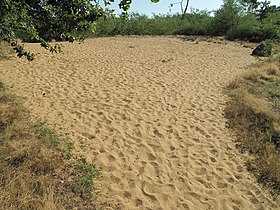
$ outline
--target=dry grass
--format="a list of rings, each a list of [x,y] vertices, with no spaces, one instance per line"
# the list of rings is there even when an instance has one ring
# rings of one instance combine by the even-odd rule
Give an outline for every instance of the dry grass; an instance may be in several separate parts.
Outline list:
[[[10,210],[15,209],[43,209],[47,210],[58,209],[95,209],[92,197],[92,180],[96,174],[95,166],[87,163],[84,159],[75,159],[71,158],[71,144],[57,135],[54,130],[47,127],[45,123],[39,122],[35,126],[30,123],[29,118],[29,113],[22,107],[20,99],[11,94],[12,93],[5,89],[3,83],[0,83],[0,193],[0,209]]]
[[[274,192],[278,194],[280,191],[280,111],[279,107],[280,101],[280,58],[273,58],[258,64],[251,70],[242,75],[229,85],[230,93],[232,99],[226,109],[226,115],[229,120],[229,126],[236,132],[238,139],[237,145],[243,152],[248,151],[254,156],[253,161],[248,162],[248,167],[256,176],[259,181],[272,188]]]

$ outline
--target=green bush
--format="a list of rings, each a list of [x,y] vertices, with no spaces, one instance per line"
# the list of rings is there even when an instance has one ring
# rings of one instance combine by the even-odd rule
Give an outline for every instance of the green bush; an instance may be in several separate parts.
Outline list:
[[[183,23],[175,33],[175,34],[186,35],[208,35],[212,34],[212,32],[211,23],[213,18],[211,17],[210,16],[207,11],[199,11],[201,12],[196,12],[191,14],[187,14],[183,20],[181,20]]]
[[[153,34],[151,32],[152,24],[153,20],[148,18],[149,17],[145,15],[141,15],[137,13],[134,13],[129,16],[129,21],[125,22],[123,26],[122,35],[149,35]]]
[[[95,36],[103,36],[126,35],[170,35],[174,34],[187,35],[209,35],[211,27],[210,24],[212,19],[206,11],[203,11],[190,14],[186,14],[184,17],[178,14],[174,15],[154,15],[150,17],[136,13],[129,14],[128,20],[124,20],[120,18],[111,19],[101,19],[96,22],[96,27]]]
[[[278,39],[280,42],[280,10],[279,12],[271,13],[270,12],[264,20],[263,23],[263,28],[261,29],[263,36],[263,40],[268,39]]]
[[[280,12],[276,12],[278,13],[270,13],[262,22],[257,19],[257,17],[251,14],[241,17],[240,18],[239,22],[230,29],[227,34],[227,38],[231,40],[232,40],[236,39],[249,41],[254,42],[260,42],[265,40],[272,39],[270,40],[280,39]]]
[[[259,38],[260,34],[260,23],[254,15],[247,15],[242,17],[241,17],[239,21],[235,26],[231,27],[227,34],[227,38],[231,40],[237,39],[241,40],[252,41],[257,41],[261,38]]]
[[[225,35],[229,32],[231,28],[236,26],[240,20],[240,17],[242,12],[242,8],[239,6],[235,0],[225,0],[223,6],[222,4],[221,8],[216,11],[215,14],[212,24],[213,30],[213,35],[217,35],[221,36]]]

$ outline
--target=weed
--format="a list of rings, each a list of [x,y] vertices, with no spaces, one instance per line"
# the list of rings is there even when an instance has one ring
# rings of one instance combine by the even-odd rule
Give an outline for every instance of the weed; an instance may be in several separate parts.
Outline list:
[[[51,136],[55,135],[55,134],[54,130],[50,128],[46,125],[48,123],[44,120],[39,120],[35,125],[36,131],[38,134],[40,138],[45,137]]]
[[[272,47],[273,47],[271,42],[269,41],[263,41],[263,42],[253,50],[252,55],[257,56],[261,56],[268,57],[272,55]]]
[[[87,163],[85,159],[78,159],[76,163],[76,172],[78,176],[75,180],[73,185],[72,188],[72,189],[74,193],[79,195],[82,197],[86,194],[88,194],[92,192],[93,188],[93,180],[96,176],[96,169],[95,165]]]
[[[77,169],[84,173],[85,173],[93,177],[95,177],[97,172],[96,173],[96,169],[95,165],[87,163],[85,159],[83,158],[82,158],[78,160],[76,164]]]
[[[269,88],[265,89],[266,92],[273,96],[277,96],[280,97],[280,87],[276,87],[272,88]]]
[[[70,158],[71,154],[71,150],[73,149],[73,144],[71,143],[66,139],[58,136],[58,135],[53,128],[50,128],[47,124],[46,120],[40,120],[35,124],[36,132],[37,133],[39,138],[45,138],[49,139],[49,142],[51,146],[54,146],[60,150],[61,150],[64,155],[66,159]]]

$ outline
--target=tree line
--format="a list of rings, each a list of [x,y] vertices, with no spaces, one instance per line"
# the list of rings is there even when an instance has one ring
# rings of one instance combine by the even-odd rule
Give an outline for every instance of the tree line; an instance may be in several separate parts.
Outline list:
[[[11,44],[19,57],[26,56],[28,60],[34,60],[34,54],[26,51],[16,40],[20,39],[27,42],[40,42],[41,46],[52,52],[60,52],[60,45],[49,45],[49,40],[64,40],[72,42],[78,38],[96,36],[131,35],[192,35],[215,36],[224,36],[229,39],[237,39],[255,42],[260,42],[266,40],[280,40],[280,6],[273,5],[267,0],[263,1],[251,0],[224,0],[222,6],[213,13],[206,11],[193,10],[187,14],[161,15],[153,15],[151,18],[146,15],[132,13],[128,13],[132,0],[104,0],[102,4],[97,0],[0,0],[0,40],[3,40]],[[122,11],[121,15],[116,15],[114,11],[109,7],[113,2],[117,2]],[[160,0],[151,0],[151,2],[157,3]]]
[[[126,35],[191,35],[214,36],[224,36],[231,40],[237,39],[255,42],[260,42],[269,39],[276,40],[280,38],[280,7],[272,5],[267,1],[263,2],[251,1],[247,1],[225,0],[223,5],[213,13],[205,10],[200,11],[193,9],[189,13],[185,14],[154,15],[150,17],[146,15],[135,13],[129,14],[128,20],[124,20],[120,18],[100,18],[97,22],[96,29],[94,35],[99,36]]]

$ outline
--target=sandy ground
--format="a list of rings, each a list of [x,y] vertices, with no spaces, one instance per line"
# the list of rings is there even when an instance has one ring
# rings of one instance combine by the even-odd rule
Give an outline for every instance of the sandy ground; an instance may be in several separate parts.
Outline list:
[[[27,98],[27,105],[33,116],[47,119],[60,133],[69,137],[75,144],[75,154],[85,156],[89,161],[93,161],[101,171],[101,175],[95,184],[97,195],[96,202],[104,209],[142,209],[229,210],[278,209],[279,199],[273,200],[266,189],[261,188],[246,170],[244,158],[234,147],[234,137],[226,127],[226,120],[223,115],[225,105],[228,100],[223,91],[224,87],[255,60],[250,55],[251,50],[231,43],[223,44],[186,42],[175,38],[146,37],[130,38],[117,37],[86,40],[83,44],[64,44],[63,53],[53,56],[33,43],[25,46],[39,53],[34,63],[16,59],[0,62],[0,80],[12,85],[14,90]]]

